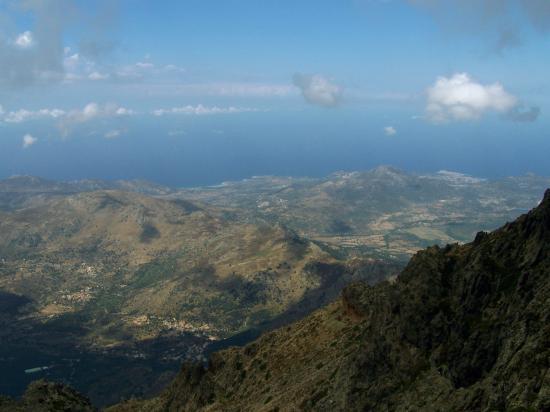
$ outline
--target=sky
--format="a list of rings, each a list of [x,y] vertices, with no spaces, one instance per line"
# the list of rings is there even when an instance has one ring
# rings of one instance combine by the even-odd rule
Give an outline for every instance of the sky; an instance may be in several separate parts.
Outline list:
[[[0,178],[24,174],[67,180],[86,178],[117,179],[142,178],[173,186],[207,185],[259,175],[323,176],[339,170],[365,170],[384,164],[415,172],[452,170],[488,178],[531,173],[550,176],[550,1],[544,0],[193,0],[171,1],[119,0],[102,1],[50,0],[0,0]]]

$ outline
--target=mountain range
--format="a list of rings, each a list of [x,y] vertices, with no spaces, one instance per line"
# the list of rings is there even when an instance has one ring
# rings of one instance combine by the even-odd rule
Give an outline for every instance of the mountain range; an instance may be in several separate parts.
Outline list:
[[[550,409],[550,382],[548,372],[550,356],[550,189],[537,208],[491,233],[479,232],[471,243],[460,245],[434,246],[416,253],[397,278],[371,286],[364,282],[353,283],[346,287],[339,299],[299,321],[263,335],[257,340],[241,348],[231,348],[213,354],[207,366],[199,363],[185,363],[175,380],[157,397],[146,400],[131,400],[109,408],[110,412],[135,411],[279,411],[287,410],[344,411],[372,410],[443,411],[544,411]],[[58,405],[83,410],[93,410],[88,401],[69,389],[44,382],[37,382],[31,386],[21,401],[0,400],[0,410],[28,410],[38,402],[42,405]]]
[[[227,182],[215,187],[182,189],[168,195],[246,211],[249,216],[257,216],[269,221],[283,223],[301,235],[333,247],[348,256],[363,255],[406,262],[416,251],[433,244],[461,243],[470,241],[479,230],[492,230],[524,213],[534,206],[545,189],[550,186],[550,178],[533,175],[516,176],[499,179],[486,179],[448,171],[427,174],[409,173],[386,165],[364,172],[338,172],[321,179],[261,176],[237,182]]]
[[[30,176],[16,176],[0,181],[0,210],[8,211],[23,207],[32,207],[48,199],[97,190],[129,191],[162,199],[192,201],[233,211],[241,220],[265,222],[284,225],[298,234],[331,249],[331,253],[343,256],[366,256],[405,263],[416,251],[433,244],[443,245],[449,243],[470,241],[478,230],[491,230],[527,211],[536,204],[541,192],[550,185],[550,178],[530,174],[496,179],[481,178],[444,170],[434,173],[410,173],[386,165],[364,172],[337,172],[323,178],[259,176],[234,182],[225,182],[216,186],[188,188],[172,188],[140,180],[127,181],[81,180],[66,182],[57,182]]]
[[[91,398],[94,404],[102,407],[130,397],[155,396],[174,378],[181,362],[203,365],[214,351],[233,345],[243,345],[267,331],[285,326],[334,301],[346,285],[358,281],[373,285],[396,276],[408,260],[424,244],[457,245],[475,237],[476,230],[491,229],[513,219],[539,202],[543,186],[550,186],[550,179],[530,175],[493,181],[445,171],[429,175],[409,174],[387,166],[367,172],[337,173],[324,179],[260,177],[213,187],[186,189],[169,188],[142,181],[87,181],[56,182],[33,177],[15,177],[0,181],[0,330],[1,365],[7,378],[0,383],[0,392],[18,397],[29,382],[41,377],[67,383]],[[40,390],[58,390],[47,384]]]

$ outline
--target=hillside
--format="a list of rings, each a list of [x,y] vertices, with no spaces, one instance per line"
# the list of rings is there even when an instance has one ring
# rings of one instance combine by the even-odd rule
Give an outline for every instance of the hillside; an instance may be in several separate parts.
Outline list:
[[[110,181],[89,179],[60,182],[33,176],[13,176],[6,179],[0,180],[0,210],[9,211],[15,210],[19,208],[36,206],[52,199],[83,192],[89,192],[101,190],[121,190],[134,192],[152,196],[157,195],[166,195],[172,192],[170,188],[141,180],[120,180]]]
[[[532,208],[545,188],[550,187],[550,179],[531,175],[512,177],[495,180],[478,178],[454,172],[445,171],[429,174],[408,173],[391,167],[382,166],[366,172],[338,172],[321,179],[262,176],[212,187],[182,190],[167,195],[173,198],[180,196],[218,206],[238,208],[266,220],[283,223],[305,237],[344,249],[351,255],[372,256],[387,259],[408,260],[414,252],[431,245],[470,241],[479,230],[492,230]]]
[[[490,234],[480,232],[471,244],[429,248],[416,254],[394,283],[384,282],[372,287],[360,282],[346,288],[341,299],[296,323],[267,334],[243,348],[232,348],[213,355],[207,368],[197,364],[185,364],[175,381],[157,398],[146,401],[133,401],[113,407],[110,411],[280,411],[303,410],[330,411],[402,411],[491,411],[495,410],[540,411],[550,410],[550,380],[548,372],[550,360],[550,195],[550,189],[537,208]]]
[[[25,208],[11,214],[3,214],[0,223],[0,252],[3,260],[0,284],[3,290],[26,296],[39,304],[38,311],[45,316],[53,316],[93,307],[126,316],[128,325],[136,324],[145,315],[159,318],[161,323],[131,334],[145,334],[178,316],[183,327],[205,331],[214,336],[225,336],[255,322],[259,312],[280,313],[301,298],[307,290],[318,285],[313,274],[307,274],[306,267],[314,261],[334,261],[316,246],[280,226],[248,224],[237,220],[229,213],[212,208],[207,209],[190,202],[160,200],[128,192],[102,191],[68,196],[34,208]]]
[[[323,178],[260,176],[214,186],[176,189],[140,180],[123,181],[83,180],[59,182],[28,176],[16,176],[0,181],[0,211],[11,211],[24,207],[35,207],[51,200],[79,193],[103,190],[122,190],[169,200],[193,201],[219,208],[230,209],[242,220],[284,225],[299,234],[344,257],[356,256],[398,261],[404,263],[418,250],[431,245],[470,241],[479,230],[492,230],[532,208],[543,190],[550,185],[550,178],[530,174],[496,179],[479,178],[455,172],[443,171],[422,174],[406,172],[389,166],[382,166],[368,171],[338,172]]]
[[[22,370],[52,364],[45,375],[74,385],[100,403],[112,403],[125,396],[145,394],[165,383],[170,376],[165,374],[186,359],[201,360],[211,344],[245,331],[269,328],[304,315],[333,299],[347,282],[360,279],[375,281],[383,279],[397,271],[398,266],[370,260],[341,263],[312,243],[283,226],[242,220],[233,211],[182,200],[164,200],[130,192],[103,190],[47,198],[33,206],[0,213],[0,290],[7,309],[0,317],[0,348],[8,361],[4,368],[12,378],[0,384],[0,393],[18,394],[33,376],[21,376]],[[121,378],[129,367],[136,367],[135,383]],[[101,368],[113,365],[108,379]],[[85,373],[85,363],[94,373]]]

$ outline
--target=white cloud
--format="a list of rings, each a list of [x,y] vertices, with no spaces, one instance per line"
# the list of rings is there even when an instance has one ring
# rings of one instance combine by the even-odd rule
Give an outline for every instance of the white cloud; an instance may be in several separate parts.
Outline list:
[[[22,49],[26,49],[32,47],[34,43],[34,40],[32,32],[28,31],[26,31],[18,35],[14,42],[15,46]]]
[[[25,134],[23,137],[23,143],[22,145],[23,149],[26,149],[35,144],[38,140],[38,139],[34,137],[30,134]]]
[[[248,112],[256,112],[260,110],[254,108],[238,107],[231,106],[229,107],[222,107],[214,106],[208,107],[200,104],[196,106],[189,105],[180,107],[175,107],[168,109],[158,109],[153,111],[152,114],[156,116],[161,116],[169,114],[197,115],[229,114]]]
[[[86,105],[81,112],[82,115],[85,120],[89,118],[91,118],[95,117],[99,114],[100,110],[99,105],[93,102]]]
[[[392,126],[388,126],[384,127],[384,132],[386,135],[387,136],[392,136],[396,134],[397,134],[397,130]]]
[[[88,78],[91,80],[104,80],[109,78],[109,74],[105,74],[95,71],[88,75]]]
[[[97,81],[104,80],[117,76],[111,73],[110,67],[98,65],[98,63],[92,59],[80,53],[73,52],[70,47],[65,47],[64,52],[63,67],[65,72],[64,75],[64,81],[69,83],[80,80],[88,80]]]
[[[304,98],[309,103],[325,107],[335,107],[340,103],[342,96],[342,88],[336,84],[332,83],[326,78],[318,74],[314,75],[302,74],[298,73],[294,75],[293,80],[294,85],[300,89]]]
[[[111,77],[109,73],[105,73],[104,71],[97,68],[96,62],[85,57],[78,53],[72,53],[70,48],[66,47],[64,51],[65,56],[63,62],[64,72],[64,82],[72,82],[80,80],[90,80],[95,81],[100,80],[104,80]]]
[[[65,52],[66,56],[64,57],[63,64],[66,70],[71,71],[76,70],[80,62],[80,57],[78,53],[71,54],[67,54],[71,51],[70,50],[69,48],[65,48]]]
[[[9,123],[21,123],[34,120],[47,119],[58,119],[66,123],[83,123],[97,118],[130,116],[136,114],[133,110],[114,104],[108,104],[100,105],[94,102],[91,102],[81,109],[75,109],[68,111],[56,108],[52,109],[45,109],[33,110],[21,109],[13,111],[5,112],[0,105],[0,120]]]
[[[63,116],[59,125],[64,136],[68,135],[70,130],[74,125],[89,122],[96,119],[131,116],[136,113],[134,111],[114,104],[107,104],[101,105],[92,101],[82,109],[78,109],[67,112],[65,116]]]
[[[79,109],[68,110],[54,109],[50,109],[30,110],[22,109],[14,111],[4,112],[0,105],[0,122],[11,123],[20,123],[37,120],[47,119],[56,120],[56,125],[60,130],[62,136],[68,136],[72,129],[78,125],[96,120],[127,117],[137,114],[133,110],[112,103],[106,104],[100,104],[92,102]],[[112,130],[103,135],[107,138],[115,138],[120,136],[124,130]],[[27,139],[26,147],[34,144],[31,140]]]
[[[154,64],[153,64],[149,62],[138,62],[134,65],[137,67],[141,69],[150,69],[154,68]]]
[[[62,117],[67,113],[63,110],[59,109],[43,109],[32,111],[33,110],[19,109],[21,110],[11,111],[6,113],[3,119],[6,123],[20,123],[25,122],[31,120],[36,120],[46,118],[51,118],[56,119]],[[0,115],[2,115],[1,111]]]
[[[136,113],[132,110],[124,107],[118,107],[114,112],[115,115],[118,116],[129,116],[134,114]]]
[[[105,117],[128,116],[134,114],[133,110],[123,107],[111,103],[103,105],[99,105],[98,103],[92,102],[85,106],[82,110],[74,110],[68,113],[67,117],[74,121],[79,123],[86,122],[98,117]]]
[[[427,90],[428,100],[426,110],[428,119],[435,123],[445,122],[451,120],[471,120],[480,118],[483,114],[489,111],[493,111],[501,113],[506,113],[516,106],[518,102],[516,97],[506,92],[500,83],[495,83],[487,85],[483,85],[472,80],[467,73],[458,73],[448,78],[443,76],[438,78],[434,84]]]
[[[111,130],[105,133],[104,136],[105,138],[110,139],[114,139],[119,137],[122,135],[122,131],[120,130],[114,129],[116,130]]]

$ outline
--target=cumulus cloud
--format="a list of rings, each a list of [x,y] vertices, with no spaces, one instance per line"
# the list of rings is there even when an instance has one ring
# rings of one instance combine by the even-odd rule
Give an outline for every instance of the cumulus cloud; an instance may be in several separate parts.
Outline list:
[[[472,120],[480,117],[487,112],[492,111],[503,113],[510,112],[518,103],[517,98],[506,91],[500,83],[496,83],[485,85],[478,83],[471,79],[467,73],[459,73],[449,77],[440,77],[436,80],[435,84],[430,87],[427,92],[428,101],[426,109],[427,117],[433,122],[437,123],[452,120]]]
[[[107,104],[101,105],[92,101],[83,108],[69,111],[62,117],[59,126],[63,135],[66,136],[70,133],[71,129],[76,125],[86,123],[96,119],[100,119],[120,117],[130,116],[136,114],[133,110],[113,104]]]
[[[294,85],[299,88],[304,98],[308,103],[325,107],[335,107],[340,103],[342,96],[342,88],[336,84],[332,83],[325,77],[317,74],[313,75],[298,73],[294,75],[293,80]]]
[[[168,109],[158,109],[153,111],[152,114],[156,116],[161,116],[169,114],[192,115],[203,115],[226,114],[231,114],[247,112],[255,112],[259,111],[259,109],[243,107],[233,107],[235,106],[226,107],[210,106],[210,107],[200,104],[195,106],[190,105],[179,107],[175,107]]]
[[[133,115],[134,111],[130,109],[120,106],[111,103],[102,105],[94,102],[88,104],[81,110],[74,110],[68,113],[68,117],[77,122],[86,122],[99,117],[105,117],[126,116]]]
[[[76,110],[72,111],[69,115],[74,121],[81,122],[85,122],[99,116],[101,112],[100,106],[96,103],[89,103],[81,110]]]
[[[384,127],[384,132],[386,136],[392,136],[397,134],[397,130],[392,126],[388,126]]]
[[[69,83],[80,80],[89,80],[96,81],[109,79],[111,75],[98,67],[96,62],[74,51],[69,47],[64,48],[64,58],[63,62],[64,72],[64,82]]]
[[[22,144],[23,149],[26,149],[30,147],[35,144],[38,140],[38,139],[34,137],[30,134],[25,134],[22,139],[23,143]]]
[[[33,46],[34,42],[33,36],[32,32],[28,31],[26,31],[17,36],[17,37],[14,42],[15,46],[19,47],[20,48],[25,49]]]

